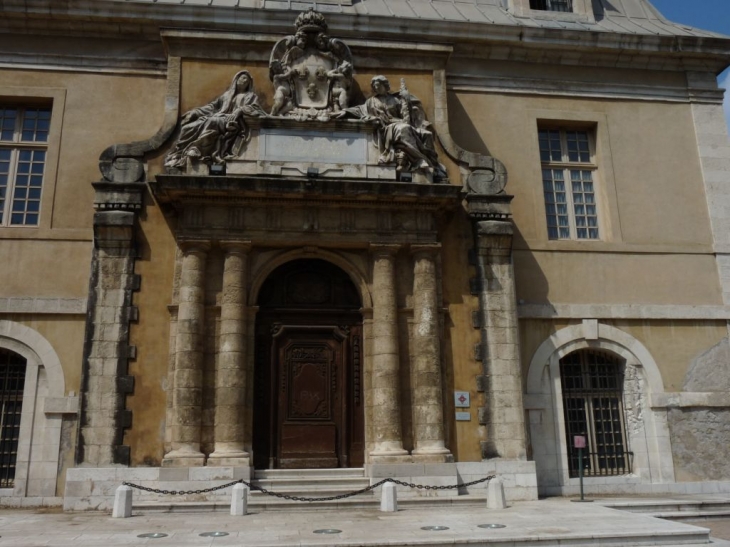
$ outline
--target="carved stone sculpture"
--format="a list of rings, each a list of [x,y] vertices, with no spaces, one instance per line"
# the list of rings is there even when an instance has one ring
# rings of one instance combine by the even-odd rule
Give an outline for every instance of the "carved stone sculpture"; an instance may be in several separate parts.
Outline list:
[[[266,114],[259,105],[250,73],[244,70],[235,75],[227,91],[207,105],[189,111],[180,120],[180,136],[165,161],[166,168],[186,170],[192,159],[192,170],[200,169],[199,163],[223,163],[227,160],[241,160],[250,136],[272,127],[280,131],[301,122],[316,124],[336,119],[338,128],[351,124],[354,131],[365,136],[366,132],[378,150],[378,163],[390,167],[386,170],[392,178],[392,166],[398,173],[413,171],[424,175],[421,180],[446,181],[447,173],[436,152],[433,125],[428,122],[421,101],[409,92],[403,79],[399,92],[391,92],[389,80],[383,76],[377,76],[371,80],[372,95],[361,105],[351,106],[354,71],[351,52],[345,42],[327,35],[327,24],[323,15],[311,9],[298,15],[295,23],[296,33],[279,40],[272,49],[269,62],[269,76],[274,88],[270,113]],[[267,118],[253,122],[252,118]]]
[[[180,135],[173,149],[166,158],[165,167],[184,167],[190,157],[208,163],[223,163],[232,153],[234,145],[238,139],[247,140],[247,125],[244,117],[266,116],[253,89],[253,79],[248,71],[242,70],[235,75],[227,91],[207,105],[189,111],[180,120]]]
[[[351,53],[346,44],[339,39],[331,38],[326,34],[327,24],[323,15],[311,9],[300,14],[295,23],[296,34],[279,40],[273,48],[270,58],[270,78],[275,88],[274,104],[271,112],[271,116],[286,115],[304,120],[309,119],[327,120],[332,113],[346,108],[349,103],[349,93],[352,83],[353,66]]]
[[[402,78],[400,91],[392,94],[388,79],[381,75],[373,78],[371,82],[372,96],[362,105],[343,110],[343,117],[352,116],[365,120],[373,120],[378,124],[377,135],[377,144],[381,152],[379,162],[385,164],[395,161],[399,171],[432,170],[434,179],[446,179],[446,169],[439,163],[430,124],[426,119],[424,110],[420,101],[408,91]]]

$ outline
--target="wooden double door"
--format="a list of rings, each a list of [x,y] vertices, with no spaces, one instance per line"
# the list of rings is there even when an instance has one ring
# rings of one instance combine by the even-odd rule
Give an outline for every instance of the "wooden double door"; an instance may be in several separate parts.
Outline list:
[[[361,342],[361,329],[359,325],[326,325],[274,324],[268,336],[258,338],[270,347],[258,379],[268,396],[258,398],[254,411],[254,434],[259,430],[254,447],[255,466],[259,468],[319,468],[358,467],[363,465],[364,450],[362,417],[361,368],[358,349]]]
[[[264,301],[257,320],[254,389],[253,446],[255,468],[318,468],[359,467],[364,464],[364,403],[362,395],[362,320],[359,311],[332,308],[332,302],[323,302],[330,305],[289,307],[266,306],[272,299],[274,304],[287,303],[275,298]],[[314,294],[311,284],[328,278],[319,271],[316,280],[310,277],[306,287],[297,286],[297,291],[309,290],[306,295]],[[286,277],[279,286],[286,293]],[[327,294],[338,292],[330,289]]]

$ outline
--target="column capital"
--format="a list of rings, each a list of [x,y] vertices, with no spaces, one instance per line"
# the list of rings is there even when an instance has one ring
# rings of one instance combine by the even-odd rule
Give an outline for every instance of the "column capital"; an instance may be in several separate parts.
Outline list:
[[[218,242],[220,246],[226,253],[249,253],[252,248],[252,242],[249,240],[222,240]]]
[[[186,253],[196,252],[201,253],[206,253],[210,251],[211,247],[211,242],[208,240],[180,239],[182,240],[178,240],[178,245],[181,250]]]
[[[393,256],[398,253],[402,246],[400,244],[380,243],[370,243],[369,248],[371,254],[378,256]]]
[[[441,252],[442,246],[440,243],[431,243],[429,244],[411,244],[409,250],[412,255],[425,254],[432,256]]]

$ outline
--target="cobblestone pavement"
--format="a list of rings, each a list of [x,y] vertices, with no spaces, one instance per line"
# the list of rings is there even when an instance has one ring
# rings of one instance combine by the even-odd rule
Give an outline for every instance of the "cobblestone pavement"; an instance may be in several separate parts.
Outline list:
[[[718,539],[730,540],[730,518],[725,518],[721,519],[710,519],[686,521],[681,521],[685,523],[705,528],[709,528],[711,531],[711,536]]]

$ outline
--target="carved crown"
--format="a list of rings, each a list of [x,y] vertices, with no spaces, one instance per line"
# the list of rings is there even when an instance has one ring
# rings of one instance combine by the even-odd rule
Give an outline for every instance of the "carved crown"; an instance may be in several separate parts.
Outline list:
[[[315,11],[313,7],[310,7],[307,11],[300,13],[295,22],[295,26],[298,32],[300,31],[305,32],[325,32],[327,29],[327,23],[324,16],[320,13]]]

